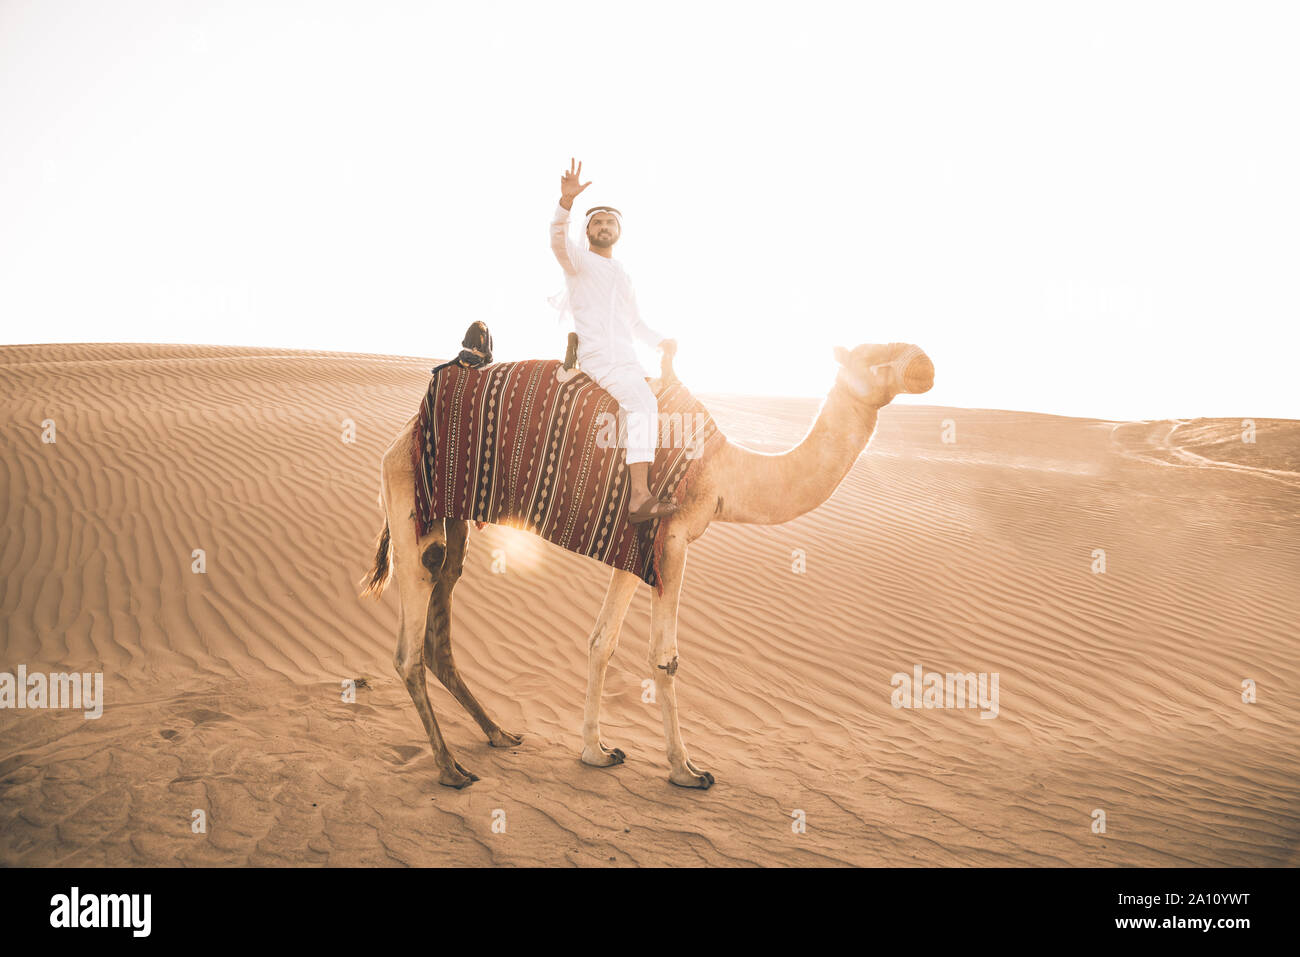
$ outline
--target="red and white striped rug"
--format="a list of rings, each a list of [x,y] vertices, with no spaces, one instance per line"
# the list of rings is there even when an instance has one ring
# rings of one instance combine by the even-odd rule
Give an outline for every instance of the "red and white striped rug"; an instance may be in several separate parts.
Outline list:
[[[664,531],[672,517],[633,525],[627,521],[629,476],[623,448],[612,438],[619,410],[616,400],[581,371],[562,383],[556,375],[563,365],[559,360],[526,360],[469,369],[454,364],[439,369],[431,378],[413,434],[417,532],[423,536],[437,519],[450,518],[520,527],[564,548],[638,575],[662,593],[657,567]],[[681,498],[695,470],[725,439],[705,407],[679,382],[656,388],[660,380],[649,380],[659,405],[659,443],[648,474],[651,492],[662,498]]]

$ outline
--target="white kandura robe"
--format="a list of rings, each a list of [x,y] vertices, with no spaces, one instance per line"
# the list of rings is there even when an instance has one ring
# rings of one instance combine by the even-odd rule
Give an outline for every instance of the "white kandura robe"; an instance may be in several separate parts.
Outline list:
[[[569,211],[558,204],[550,225],[550,245],[565,274],[566,289],[564,299],[553,304],[572,313],[578,340],[579,367],[617,401],[626,418],[626,463],[653,462],[657,425],[657,402],[645,379],[645,373],[635,352],[634,336],[654,347],[666,337],[641,319],[630,277],[619,261],[596,254],[569,236]]]

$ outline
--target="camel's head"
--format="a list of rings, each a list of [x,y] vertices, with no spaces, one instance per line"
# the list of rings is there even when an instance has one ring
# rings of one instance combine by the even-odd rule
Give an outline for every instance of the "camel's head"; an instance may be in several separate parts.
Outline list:
[[[919,347],[905,343],[863,344],[850,351],[841,346],[835,346],[834,357],[841,367],[838,379],[858,397],[869,401],[872,405],[883,406],[899,393],[919,394],[931,390],[934,382],[934,367],[932,361]]]

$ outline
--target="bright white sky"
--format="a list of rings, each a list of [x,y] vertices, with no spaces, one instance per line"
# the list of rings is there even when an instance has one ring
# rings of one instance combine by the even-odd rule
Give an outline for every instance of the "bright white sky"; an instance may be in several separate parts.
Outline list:
[[[490,323],[500,360],[563,355],[563,334],[544,298],[563,285],[546,240],[560,173],[576,155],[592,184],[575,205],[616,204],[624,213],[624,237],[614,251],[633,275],[645,319],[680,341],[677,371],[692,390],[824,395],[834,380],[833,345],[916,341],[935,359],[938,384],[922,402],[1106,417],[1300,416],[1295,367],[1300,344],[1300,35],[1285,3],[1117,3],[392,3],[0,0],[0,341],[168,341],[450,356],[472,319]]]

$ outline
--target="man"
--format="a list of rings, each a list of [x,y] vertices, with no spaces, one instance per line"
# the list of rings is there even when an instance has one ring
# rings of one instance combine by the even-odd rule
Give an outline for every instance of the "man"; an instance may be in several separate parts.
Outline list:
[[[658,500],[651,494],[648,483],[649,464],[653,461],[656,439],[657,403],[634,351],[633,336],[672,355],[676,353],[676,342],[661,335],[641,320],[630,278],[619,261],[612,258],[612,248],[621,236],[621,213],[611,207],[599,206],[588,211],[586,221],[587,250],[569,238],[568,221],[574,198],[591,184],[580,182],[581,163],[575,167],[572,158],[570,169],[561,176],[561,197],[550,226],[551,247],[564,272],[578,340],[578,358],[581,369],[617,401],[627,422],[626,459],[630,474],[629,522],[638,523],[670,515],[678,505]]]

